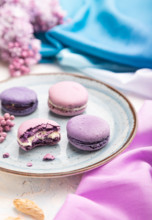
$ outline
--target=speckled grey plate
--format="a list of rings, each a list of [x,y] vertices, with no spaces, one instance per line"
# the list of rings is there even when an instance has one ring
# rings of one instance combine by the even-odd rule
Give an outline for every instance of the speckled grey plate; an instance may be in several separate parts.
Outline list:
[[[131,141],[135,134],[136,130],[136,114],[130,102],[120,93],[111,87],[101,82],[87,77],[71,74],[60,73],[60,74],[31,75],[18,78],[14,78],[1,83],[0,84],[0,93],[5,89],[16,86],[25,86],[36,91],[39,101],[38,109],[33,114],[22,117],[16,117],[15,121],[16,125],[8,134],[7,138],[0,146],[0,170],[15,174],[37,177],[57,177],[76,174],[95,168],[109,161],[125,149]],[[102,149],[95,152],[85,152],[76,149],[69,144],[66,135],[66,125],[70,117],[57,116],[49,111],[47,103],[48,95],[48,90],[51,85],[63,80],[69,80],[79,82],[87,88],[89,95],[89,100],[87,109],[84,114],[92,114],[103,118],[107,120],[110,126],[111,134],[109,143]],[[16,140],[18,127],[24,121],[36,117],[42,117],[54,120],[61,125],[61,140],[57,146],[45,146],[36,148],[28,152],[24,152],[18,145]],[[50,153],[55,156],[56,160],[45,162],[41,160],[46,153]],[[9,151],[10,157],[3,159],[2,154]],[[28,162],[32,162],[33,166],[29,167],[25,166]]]

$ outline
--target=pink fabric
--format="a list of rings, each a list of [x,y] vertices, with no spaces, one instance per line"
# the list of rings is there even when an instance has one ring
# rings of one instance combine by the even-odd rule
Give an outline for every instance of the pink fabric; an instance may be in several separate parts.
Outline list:
[[[106,165],[100,167],[92,171],[87,172],[83,177],[75,194],[70,194],[67,198],[63,206],[55,218],[55,220],[152,220],[152,101],[145,101],[144,105],[138,115],[138,128],[136,136],[128,148],[122,153]]]

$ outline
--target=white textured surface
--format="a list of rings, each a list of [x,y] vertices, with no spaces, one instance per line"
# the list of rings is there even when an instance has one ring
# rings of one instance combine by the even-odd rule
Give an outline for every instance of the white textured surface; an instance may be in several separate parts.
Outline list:
[[[74,193],[81,179],[82,175],[79,175],[68,177],[52,179],[29,178],[0,172],[0,220],[4,220],[7,216],[22,216],[20,213],[16,212],[13,206],[13,199],[18,198],[26,198],[34,200],[44,211],[46,216],[46,220],[52,220],[64,202],[66,197],[70,193]],[[41,73],[58,72],[65,71],[56,65],[50,64],[51,65],[38,64],[33,68],[32,73]],[[134,96],[129,93],[128,97],[134,106],[137,112],[143,103],[143,99]],[[4,64],[0,64],[0,81],[5,79],[9,77],[7,68]],[[32,218],[25,217],[25,219],[30,219]]]
[[[61,178],[53,179],[49,179],[27,178],[19,176],[9,174],[5,173],[0,173],[0,219],[3,220],[7,217],[10,216],[24,216],[17,212],[16,212],[13,206],[12,202],[14,198],[27,198],[32,200],[36,202],[44,211],[46,218],[46,220],[52,220],[56,213],[63,203],[68,193],[74,193],[77,186],[81,178],[81,175]],[[24,218],[27,219],[31,219],[29,218]]]

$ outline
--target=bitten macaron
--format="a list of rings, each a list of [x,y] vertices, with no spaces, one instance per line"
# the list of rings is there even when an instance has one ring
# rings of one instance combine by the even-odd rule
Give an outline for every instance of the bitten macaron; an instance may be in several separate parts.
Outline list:
[[[28,151],[38,146],[50,145],[54,145],[58,143],[59,142],[61,138],[60,131],[60,126],[54,121],[42,118],[36,118],[25,121],[21,124],[18,130],[18,135],[17,140],[19,145],[23,150]]]
[[[38,105],[38,103],[37,94],[32,90],[28,88],[24,87],[13,87],[3,91],[0,95],[1,105],[2,111],[7,112],[16,116],[22,116],[30,114],[35,111]]]
[[[99,117],[91,115],[80,115],[72,118],[68,121],[66,129],[67,129],[67,136],[69,140],[70,143],[77,148],[86,151],[93,151],[98,150],[102,148],[108,143],[110,135],[110,128],[108,123],[103,119]]]
[[[87,106],[88,98],[88,93],[85,87],[82,85],[76,82],[70,81],[63,81],[61,82],[60,82],[51,86],[49,90],[49,94],[48,103],[50,110],[56,114],[64,116],[72,116],[80,114],[84,112]]]

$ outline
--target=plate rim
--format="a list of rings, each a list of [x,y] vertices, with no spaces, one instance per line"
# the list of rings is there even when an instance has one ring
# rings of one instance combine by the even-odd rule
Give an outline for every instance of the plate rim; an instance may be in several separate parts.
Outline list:
[[[130,109],[132,113],[134,121],[134,124],[131,132],[129,136],[120,149],[108,157],[91,165],[89,165],[83,168],[77,169],[70,171],[59,172],[53,173],[33,173],[35,172],[30,173],[22,171],[17,171],[1,167],[0,166],[0,171],[21,176],[40,178],[53,178],[70,176],[80,174],[94,169],[109,162],[110,161],[126,149],[129,145],[135,136],[136,135],[137,127],[137,115],[134,107],[127,97],[119,91],[112,86],[108,85],[110,84],[105,83],[100,80],[95,79],[91,77],[86,76],[75,73],[59,72],[54,72],[52,73],[36,73],[27,75],[12,77],[8,77],[7,79],[0,81],[0,84],[3,83],[16,79],[24,78],[34,76],[57,75],[67,75],[92,81],[96,82],[103,85],[107,87],[116,93],[120,96],[127,102]]]

